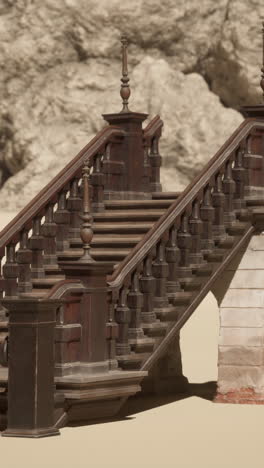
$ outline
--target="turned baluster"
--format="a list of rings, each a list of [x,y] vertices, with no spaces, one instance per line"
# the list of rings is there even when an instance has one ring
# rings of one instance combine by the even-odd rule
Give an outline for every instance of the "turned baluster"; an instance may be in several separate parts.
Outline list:
[[[175,224],[170,228],[169,235],[169,239],[165,249],[166,253],[166,260],[168,264],[167,292],[172,293],[180,291],[181,287],[178,278],[178,274],[180,255],[180,250],[177,245],[177,228]]]
[[[57,251],[61,252],[69,248],[69,233],[70,213],[67,207],[67,196],[66,198],[67,190],[66,186],[58,195],[58,208],[54,215],[54,222],[56,223],[57,227],[56,237]]]
[[[82,205],[82,201],[80,196],[80,192],[78,184],[79,180],[79,177],[75,177],[71,182],[70,187],[70,195],[67,202],[67,208],[70,213],[70,226],[69,231],[70,241],[76,242],[80,242],[80,227],[81,221],[79,216],[81,209]]]
[[[118,338],[116,342],[116,354],[120,356],[121,355],[126,355],[130,353],[131,349],[128,339],[128,334],[129,324],[131,320],[131,314],[130,310],[127,305],[127,288],[123,287],[119,294],[119,298],[115,313],[115,318],[117,323],[119,327],[119,333]]]
[[[144,183],[144,192],[148,192],[150,191],[150,187],[151,169],[149,153],[149,140],[146,138],[145,138],[143,143],[144,147],[144,177],[143,175]]]
[[[104,178],[102,162],[103,155],[99,152],[95,157],[94,165],[94,169],[92,174],[91,177],[91,184],[93,187],[93,196],[92,207],[94,212],[101,212],[105,210],[104,201]]]
[[[6,246],[6,262],[4,266],[3,267],[3,275],[5,279],[5,296],[12,297],[18,296],[17,295],[17,285],[18,269],[18,265],[16,259],[16,250],[15,252],[16,242],[12,242]]]
[[[225,166],[225,170],[223,182],[223,191],[225,195],[224,216],[224,222],[226,226],[228,226],[232,225],[236,218],[236,216],[234,210],[234,196],[236,185],[234,179],[233,181],[232,168],[232,161],[234,160],[229,159],[226,164]]]
[[[57,226],[54,220],[54,202],[50,202],[47,206],[45,210],[45,220],[42,226],[42,232],[44,239],[44,258],[43,260],[45,265],[57,265],[57,253],[56,238]]]
[[[156,284],[154,300],[154,307],[158,309],[160,308],[167,307],[169,305],[167,293],[167,279],[169,271],[168,264],[165,259],[165,240],[161,239],[157,246],[156,257],[153,263],[153,274],[156,279]]]
[[[144,335],[143,330],[141,327],[142,318],[141,320],[141,311],[143,304],[143,295],[139,289],[139,275],[138,271],[134,271],[132,275],[131,285],[127,297],[127,305],[130,310],[131,314],[131,320],[129,326],[128,334],[129,338],[142,338]]]
[[[214,247],[214,243],[212,235],[212,224],[214,216],[214,207],[212,206],[211,191],[210,185],[209,184],[205,187],[203,199],[200,212],[201,214],[201,218],[203,222],[203,232],[201,238],[201,246],[204,254],[210,253]]]
[[[115,319],[115,311],[116,295],[116,291],[108,291],[107,297],[108,309],[108,317],[106,325],[107,352],[108,359],[109,365],[109,369],[112,370],[116,369],[118,367],[118,363],[116,357],[116,341],[119,335],[119,327]]]
[[[178,231],[177,240],[178,246],[180,250],[180,256],[178,274],[180,278],[186,278],[192,276],[192,270],[190,266],[190,250],[192,243],[192,239],[191,235],[189,231],[189,218],[187,212],[185,212],[181,217],[180,229]]]
[[[151,142],[151,146],[150,150],[149,159],[151,168],[150,187],[150,191],[153,192],[159,192],[163,189],[162,188],[160,181],[160,168],[162,164],[162,159],[159,153],[159,139],[161,135],[161,130],[158,135],[157,133],[153,138]]]
[[[234,209],[238,210],[245,207],[246,206],[245,195],[244,191],[246,171],[243,164],[243,153],[244,149],[241,145],[237,150],[235,154],[235,162],[234,167],[232,170],[232,175],[235,182],[234,203]]]
[[[29,242],[28,241],[28,230],[23,229],[20,235],[20,246],[17,252],[17,262],[19,266],[18,273],[18,293],[24,293],[31,292],[32,288],[31,274],[31,270],[30,266],[32,259],[32,253],[28,246]]]
[[[3,256],[1,256],[0,259],[0,322],[4,320],[5,320],[5,310],[2,305],[3,293],[5,289],[5,281],[2,275],[2,266]]]
[[[82,172],[83,197],[83,211],[79,216],[83,222],[82,223],[80,231],[80,236],[83,243],[83,254],[79,261],[85,263],[95,263],[95,260],[91,256],[90,252],[91,248],[91,243],[93,236],[93,230],[92,228],[93,220],[91,212],[90,199],[89,180],[90,170],[88,160],[86,160],[83,167]]]
[[[212,228],[213,230],[213,236],[214,240],[221,240],[226,234],[224,222],[224,214],[225,196],[223,192],[222,181],[222,173],[218,172],[215,179],[214,189],[212,195],[212,203],[215,210],[214,220]]]
[[[253,149],[256,144],[256,134],[255,132],[246,137],[245,147],[245,151],[243,157],[243,165],[246,170],[245,181],[245,185],[244,189],[245,191],[245,195],[254,196],[260,192],[261,196],[263,192],[262,172],[263,170],[263,156],[260,154],[255,154]]]
[[[204,263],[203,255],[201,248],[201,237],[203,230],[203,222],[200,217],[200,203],[198,199],[193,202],[192,209],[192,214],[189,221],[190,231],[192,238],[192,243],[189,258],[190,264],[194,266]]]
[[[29,241],[29,246],[32,252],[31,273],[31,278],[43,278],[45,275],[44,265],[43,260],[44,238],[41,234],[41,217],[40,215],[33,219],[33,224],[32,235]]]
[[[140,288],[143,294],[143,303],[141,315],[142,321],[144,323],[151,323],[156,321],[156,315],[154,311],[154,299],[155,285],[156,281],[152,273],[152,254],[150,253],[145,259],[143,263],[143,270],[142,275],[140,279]]]
[[[262,23],[262,62],[261,73],[261,77],[260,86],[262,91],[263,97],[264,100],[264,20]]]

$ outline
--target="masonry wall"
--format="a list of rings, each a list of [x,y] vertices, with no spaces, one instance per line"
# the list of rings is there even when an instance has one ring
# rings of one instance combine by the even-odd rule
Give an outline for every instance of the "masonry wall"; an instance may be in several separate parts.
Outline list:
[[[264,403],[264,234],[259,234],[252,237],[246,248],[240,251],[227,269],[222,279],[216,282],[212,291],[218,300],[220,315],[219,349],[218,358],[218,390],[217,401],[248,403],[253,402]]]

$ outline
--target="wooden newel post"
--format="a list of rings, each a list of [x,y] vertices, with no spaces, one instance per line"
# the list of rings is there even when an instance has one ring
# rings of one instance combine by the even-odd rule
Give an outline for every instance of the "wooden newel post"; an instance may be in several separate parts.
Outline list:
[[[9,300],[3,300],[4,306],[9,310],[9,357],[8,394],[8,421],[7,428],[1,436],[30,437],[36,438],[60,434],[59,430],[54,427],[54,330],[56,319],[56,310],[60,304],[60,300],[47,300],[24,298]]]
[[[112,183],[107,190],[106,198],[132,199],[139,198],[137,199],[151,198],[150,191],[150,187],[146,187],[145,160],[145,152],[142,123],[147,119],[148,115],[143,113],[133,112],[128,108],[128,101],[131,93],[129,85],[129,81],[127,63],[127,51],[128,41],[124,34],[121,38],[122,48],[122,69],[121,88],[120,93],[123,105],[122,109],[119,113],[105,114],[102,116],[109,124],[120,127],[124,132],[124,137],[121,143],[114,147],[107,162],[109,171],[111,169],[113,176],[122,163],[123,167],[123,171],[121,175],[121,182],[118,188],[114,182],[116,179],[112,178]]]
[[[58,263],[64,271],[67,279],[81,279],[83,284],[87,288],[83,294],[80,306],[80,312],[82,331],[80,361],[80,371],[83,375],[108,372],[109,368],[109,362],[107,354],[107,334],[108,308],[107,293],[108,291],[106,278],[108,273],[112,272],[113,266],[113,262],[96,262],[92,257],[90,251],[90,246],[93,236],[93,221],[89,196],[89,191],[88,180],[89,174],[88,161],[85,160],[83,170],[83,211],[81,218],[83,221],[80,231],[80,235],[83,242],[83,255],[77,261],[63,261]]]

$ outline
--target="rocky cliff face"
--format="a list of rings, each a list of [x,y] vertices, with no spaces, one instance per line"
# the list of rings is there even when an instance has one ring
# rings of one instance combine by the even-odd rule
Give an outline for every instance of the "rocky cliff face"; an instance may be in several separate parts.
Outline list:
[[[259,74],[261,63],[261,19],[264,15],[263,0],[203,0],[197,1],[153,0],[99,0],[34,0],[0,0],[0,180],[1,190],[0,205],[2,209],[18,210],[24,206],[91,138],[104,124],[100,114],[119,111],[122,105],[119,96],[120,62],[120,33],[125,31],[130,39],[129,64],[132,92],[130,103],[131,110],[149,113],[150,119],[159,113],[165,122],[161,151],[164,158],[162,177],[164,188],[171,190],[181,190],[202,167],[243,119],[238,110],[239,105],[260,103]]]

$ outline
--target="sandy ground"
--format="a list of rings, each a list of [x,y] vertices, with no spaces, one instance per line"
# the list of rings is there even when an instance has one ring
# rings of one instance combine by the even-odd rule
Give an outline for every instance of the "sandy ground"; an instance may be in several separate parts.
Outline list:
[[[206,468],[264,468],[263,452],[264,406],[250,405],[230,405],[216,404],[198,397],[192,397],[177,401],[136,414],[120,421],[87,426],[61,429],[61,436],[37,440],[9,438],[0,438],[0,456],[1,466],[8,468],[45,468],[49,467],[68,468],[82,468],[86,467],[97,468]],[[183,329],[181,337],[184,372],[191,382],[200,383],[217,379],[217,344],[219,327],[218,310],[214,297],[209,294]],[[8,213],[0,216],[0,229],[13,217]]]

